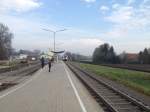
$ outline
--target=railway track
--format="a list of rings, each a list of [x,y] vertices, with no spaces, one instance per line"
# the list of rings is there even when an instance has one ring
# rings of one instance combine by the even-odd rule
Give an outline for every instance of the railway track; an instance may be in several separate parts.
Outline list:
[[[28,67],[23,68],[19,70],[11,71],[13,72],[8,72],[0,74],[0,91],[1,91],[15,85],[19,83],[19,81],[25,80],[27,78],[24,76],[27,76],[32,73],[36,71],[40,68],[40,65],[38,64],[34,65],[32,65]]]
[[[119,68],[124,69],[137,71],[150,73],[150,64],[96,64],[94,65],[107,66],[105,67]],[[80,61],[81,63],[90,64],[94,64],[94,63],[86,61]]]
[[[68,66],[76,75],[83,83],[85,85],[92,95],[96,100],[104,109],[104,111],[109,112],[150,112],[150,108],[147,106],[146,106],[140,102],[137,101],[131,97],[114,88],[109,85],[108,85],[104,82],[99,80],[96,76],[94,76],[83,70],[77,66],[71,63],[66,63]]]
[[[8,72],[4,73],[1,73],[0,76],[0,81],[9,77],[10,76],[22,76],[28,74],[33,71],[39,68],[40,65],[38,64],[34,64],[36,65],[27,66],[29,67],[24,67],[18,70]]]
[[[103,66],[115,68],[119,68],[124,69],[133,70],[137,71],[150,73],[150,65],[147,64],[147,65],[142,64],[144,65],[137,64],[133,65],[135,64],[100,64]]]
[[[39,61],[37,61],[35,62],[22,64],[21,63],[16,65],[17,66],[15,66],[8,68],[0,68],[0,74],[7,72],[9,72],[21,69],[22,68],[30,66],[35,65],[39,63]]]

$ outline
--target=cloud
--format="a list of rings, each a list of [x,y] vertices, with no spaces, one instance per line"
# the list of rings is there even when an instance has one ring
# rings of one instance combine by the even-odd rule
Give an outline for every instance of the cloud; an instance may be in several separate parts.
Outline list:
[[[104,43],[104,42],[99,39],[91,38],[87,38],[83,39],[70,39],[64,40],[58,39],[60,40],[56,41],[56,50],[59,51],[63,50],[72,52],[73,53],[77,53],[85,55],[92,55],[93,52],[95,48]],[[25,38],[23,39],[19,39],[19,37],[15,43],[15,47],[21,49],[19,48],[25,49],[29,49],[33,50],[35,49],[46,50],[50,47],[52,50],[53,48],[53,40],[44,40],[44,39],[41,41],[37,41],[33,44],[34,39],[28,39],[30,38],[26,39]],[[22,41],[24,41],[20,43],[18,42],[17,41]],[[25,42],[28,40],[30,40],[29,42]],[[60,43],[62,44],[59,44]]]
[[[100,10],[103,12],[101,13],[106,13],[104,12],[109,11],[109,7],[103,5],[103,6],[100,7]]]
[[[94,38],[82,38],[78,39],[71,39],[65,40],[65,44],[61,46],[63,47],[61,48],[63,48],[69,51],[76,53],[87,55],[91,55],[95,48],[104,43],[102,40]]]
[[[111,30],[107,32],[108,36],[121,37],[125,35],[126,35],[133,30],[134,31],[143,30],[147,30],[150,25],[150,20],[149,22],[150,18],[150,8],[148,4],[149,1],[150,3],[150,0],[147,0],[143,1],[140,5],[139,3],[136,7],[132,7],[134,6],[128,4],[128,5],[113,4],[112,6],[113,8],[112,12],[110,12],[109,16],[104,17],[106,21],[113,23],[112,29]],[[130,2],[131,4],[131,1]]]
[[[113,45],[118,54],[122,53],[124,51],[131,53],[139,53],[139,51],[144,49],[145,48],[149,48],[150,42],[150,41],[134,41],[134,43],[132,42],[121,42],[114,44]]]
[[[144,3],[147,3],[145,4],[150,3],[150,0],[144,0],[143,4]]]
[[[134,3],[135,3],[136,0],[128,0],[128,3],[126,4],[130,5]]]
[[[110,16],[106,17],[107,20],[114,23],[123,23],[129,21],[131,19],[134,12],[133,11],[133,7],[127,6],[125,7],[121,7],[113,11]]]
[[[128,29],[125,27],[117,26],[117,25],[113,27],[112,30],[109,31],[104,34],[104,36],[110,38],[110,37],[113,38],[123,37],[127,36],[128,32]]]
[[[36,20],[33,21],[32,19],[27,19],[19,17],[7,15],[6,14],[4,15],[0,14],[0,22],[1,22],[9,27],[12,33],[14,33],[14,38],[12,43],[14,48],[17,49],[38,49],[43,50],[48,48],[49,46],[49,41],[53,41],[49,39],[50,35],[50,34],[46,32],[42,31],[43,26],[48,26],[46,27],[54,29],[55,27],[55,26],[40,23]],[[46,48],[44,47],[47,46]]]
[[[81,0],[87,3],[92,3],[96,2],[96,0]]]
[[[113,10],[114,9],[118,9],[120,5],[121,4],[116,3],[112,5]]]
[[[55,27],[58,25],[47,25],[47,23],[39,24],[39,21],[25,18],[18,17],[7,15],[1,15],[0,13],[0,21],[8,26],[10,29],[14,34],[14,38],[12,43],[14,48],[17,49],[29,49],[31,50],[38,49],[46,51],[49,47],[52,49],[53,49],[53,34],[48,32],[43,31],[42,28],[58,29]],[[69,30],[65,32],[57,33],[56,38],[56,48],[60,50],[64,50],[82,54],[87,55],[92,55],[93,50],[99,45],[103,43],[104,42],[99,39],[93,38],[87,33],[86,32],[76,28],[69,28]],[[87,36],[85,38],[85,35],[89,35]],[[60,44],[61,43],[63,44]]]
[[[36,8],[40,7],[42,3],[37,1],[38,0],[1,0],[0,5],[0,12],[17,11],[15,12],[25,12]]]

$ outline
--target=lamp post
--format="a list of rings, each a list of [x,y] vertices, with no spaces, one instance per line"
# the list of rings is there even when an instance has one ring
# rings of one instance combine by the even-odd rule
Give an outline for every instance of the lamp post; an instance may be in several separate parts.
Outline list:
[[[42,30],[47,31],[53,33],[54,43],[54,56],[58,57],[55,55],[56,48],[55,50],[56,46],[56,42],[55,40],[56,36],[56,33],[61,32],[67,30],[67,29],[56,30],[56,31],[48,29],[44,29]]]
[[[56,37],[56,33],[61,32],[67,30],[67,29],[58,30],[54,31],[49,29],[42,29],[45,31],[52,32],[53,33],[54,43],[54,53],[56,51],[55,47],[56,49],[56,43],[55,39]]]

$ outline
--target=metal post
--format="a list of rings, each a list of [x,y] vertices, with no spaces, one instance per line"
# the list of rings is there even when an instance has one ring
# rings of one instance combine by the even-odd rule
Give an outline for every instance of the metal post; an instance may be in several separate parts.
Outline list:
[[[56,32],[54,32],[54,53],[55,51],[55,40]]]
[[[56,32],[54,32],[54,59],[56,58],[55,49],[56,51],[55,46],[55,40]],[[57,63],[57,58],[56,61]]]
[[[56,56],[55,53],[56,52],[55,45],[55,41],[56,33],[61,32],[66,30],[68,29],[64,29],[55,31],[48,29],[44,29],[42,30],[48,31],[53,33],[54,37],[54,58]]]

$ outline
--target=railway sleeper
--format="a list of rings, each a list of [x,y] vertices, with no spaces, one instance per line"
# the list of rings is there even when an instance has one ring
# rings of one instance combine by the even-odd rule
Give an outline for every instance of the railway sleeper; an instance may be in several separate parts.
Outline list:
[[[107,99],[109,102],[114,103],[133,103],[131,102],[130,102],[124,99]]]
[[[136,106],[135,106],[128,104],[117,104],[113,103],[115,104],[110,104],[117,108],[120,108],[131,109],[129,108],[140,109]]]
[[[130,102],[119,102],[121,103],[117,102],[112,102],[110,104],[114,105],[112,104],[117,105],[122,105],[133,104]]]
[[[102,95],[107,96],[113,96],[118,94],[115,93],[108,93],[100,91],[99,93]]]
[[[144,110],[137,106],[131,105],[130,105],[131,107],[129,108],[129,105],[127,108],[119,105],[121,107],[113,106],[112,101],[116,101],[117,101],[118,104],[118,100],[119,101],[130,102],[125,98],[126,99],[121,98],[121,100],[119,97],[119,100],[115,98],[115,100],[114,100],[113,96],[111,99],[103,97],[100,93],[97,93],[101,90],[98,91],[98,89],[96,89],[98,86],[95,85],[103,84],[101,85],[105,85],[106,84],[98,83],[99,81],[94,78],[91,78],[93,77],[88,74],[89,73],[81,72],[83,71],[79,69],[79,70],[75,67],[71,67],[73,70],[76,75],[79,75],[77,76],[81,78],[80,79],[85,83],[85,85],[89,86],[89,88],[93,89],[93,92],[98,95],[100,100],[102,100],[102,101],[106,106],[104,107],[109,107],[108,111],[109,110],[112,110],[114,112],[145,112]],[[110,90],[114,91],[116,90],[113,90],[114,88],[113,89],[111,88]],[[123,96],[121,95],[117,97]],[[108,87],[109,89],[109,86],[105,86]],[[75,73],[76,70],[77,73]],[[81,73],[80,75],[78,74]],[[106,90],[107,91],[110,89]],[[112,102],[107,102],[110,101]],[[95,86],[96,86],[96,87],[93,87]]]
[[[119,112],[125,111],[124,112],[132,111],[133,112],[133,111],[137,112],[137,111],[141,112],[140,108],[138,107],[116,107],[118,111],[119,109]]]

